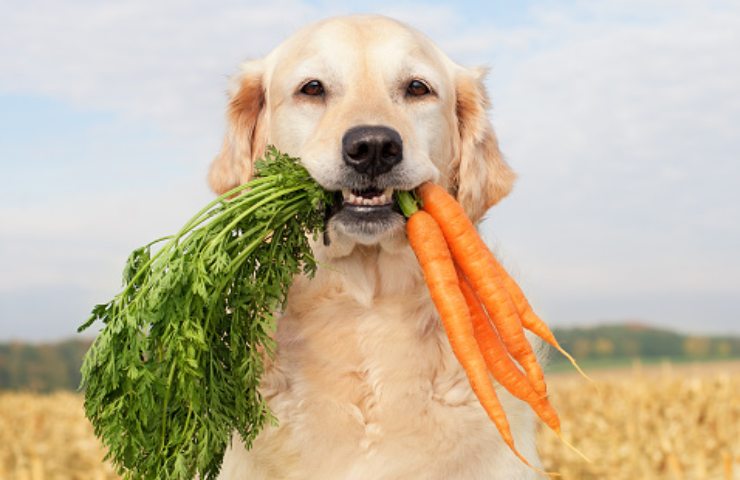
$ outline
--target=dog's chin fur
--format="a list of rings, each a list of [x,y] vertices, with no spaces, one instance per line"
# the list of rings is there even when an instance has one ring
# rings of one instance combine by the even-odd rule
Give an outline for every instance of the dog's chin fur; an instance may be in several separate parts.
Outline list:
[[[419,265],[405,238],[403,217],[395,213],[366,221],[351,211],[338,211],[328,224],[328,244],[317,238],[312,244],[319,266],[314,278],[297,278],[289,292],[287,306],[277,323],[275,359],[268,360],[260,390],[280,423],[262,431],[247,451],[236,436],[226,453],[220,479],[349,480],[504,480],[536,478],[536,474],[513,455],[476,399],[464,373],[453,353],[425,286]],[[302,159],[313,176],[325,186],[336,180],[338,141],[347,129],[359,124],[393,124],[404,139],[404,161],[397,166],[410,186],[433,178],[455,194],[473,222],[509,191],[515,176],[501,157],[486,111],[488,105],[481,71],[462,68],[443,55],[426,37],[388,18],[359,16],[331,20],[303,30],[262,60],[247,63],[235,82],[227,115],[228,129],[221,152],[213,162],[208,180],[219,194],[249,179],[252,163],[268,142]],[[534,417],[527,406],[498,389],[519,451],[535,465],[539,464],[534,443]],[[403,85],[388,85],[387,79],[419,74],[418,69],[437,82],[436,96],[411,100],[397,94]],[[327,75],[330,93],[327,101],[296,96],[287,83],[305,75]],[[334,189],[349,188],[339,182]],[[317,51],[323,60],[314,62]],[[328,66],[323,74],[314,71]]]
[[[385,249],[389,244],[396,244],[400,238],[404,236],[405,221],[402,215],[394,212],[385,211],[375,214],[364,215],[360,219],[346,209],[342,209],[330,219],[328,235],[325,237],[329,247],[333,243],[339,243],[332,251],[351,251],[354,244],[369,246],[378,246]]]

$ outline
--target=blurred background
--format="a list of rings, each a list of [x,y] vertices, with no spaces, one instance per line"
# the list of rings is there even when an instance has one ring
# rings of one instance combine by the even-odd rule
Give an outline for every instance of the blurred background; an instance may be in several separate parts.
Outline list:
[[[212,196],[205,182],[207,167],[223,139],[227,80],[244,60],[261,57],[302,25],[328,16],[353,13],[382,13],[406,22],[431,36],[458,64],[490,66],[487,84],[493,105],[491,117],[507,160],[520,175],[513,193],[489,213],[481,231],[566,346],[588,367],[603,374],[604,387],[598,395],[563,378],[562,399],[590,399],[593,404],[563,407],[594,414],[594,423],[583,422],[583,433],[599,431],[612,407],[617,424],[650,403],[657,413],[649,415],[658,426],[639,423],[619,441],[632,447],[608,471],[585,467],[559,453],[545,455],[546,464],[578,478],[740,478],[740,418],[738,366],[740,355],[740,17],[740,2],[666,0],[349,2],[327,1],[179,1],[1,0],[0,27],[0,390],[43,392],[76,388],[80,358],[90,341],[74,332],[95,303],[105,302],[118,290],[124,261],[131,249],[173,231]],[[99,448],[79,412],[79,395],[0,394],[0,445],[17,438],[52,438],[59,417],[70,421],[62,432],[79,431],[79,444],[65,450],[70,458],[52,459],[38,440],[13,451],[0,447],[0,478],[106,478],[112,471],[99,463]],[[591,456],[614,452],[615,433],[606,427]],[[669,407],[677,402],[696,405],[696,422],[684,411]],[[714,437],[710,446],[677,439]],[[555,378],[563,365],[554,357],[551,372]],[[640,383],[648,393],[630,400]]]

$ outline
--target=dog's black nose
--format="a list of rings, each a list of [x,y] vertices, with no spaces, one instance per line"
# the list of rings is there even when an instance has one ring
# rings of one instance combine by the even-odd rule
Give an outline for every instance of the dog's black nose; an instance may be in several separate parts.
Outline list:
[[[402,160],[402,139],[396,130],[382,126],[359,126],[349,129],[344,135],[342,141],[342,152],[344,162],[359,173],[375,177],[389,171]]]

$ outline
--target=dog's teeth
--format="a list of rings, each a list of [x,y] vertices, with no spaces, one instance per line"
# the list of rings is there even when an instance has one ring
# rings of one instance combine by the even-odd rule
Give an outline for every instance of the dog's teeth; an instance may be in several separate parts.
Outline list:
[[[390,204],[393,200],[393,194],[394,190],[391,188],[387,188],[382,193],[369,197],[364,197],[361,195],[356,195],[349,189],[343,189],[342,193],[345,203],[353,205],[364,206],[380,206]]]

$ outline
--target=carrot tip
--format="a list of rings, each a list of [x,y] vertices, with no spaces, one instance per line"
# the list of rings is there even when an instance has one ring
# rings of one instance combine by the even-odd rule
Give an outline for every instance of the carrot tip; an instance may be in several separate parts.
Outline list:
[[[563,475],[556,472],[549,472],[537,467],[536,467],[529,462],[513,445],[509,445],[514,454],[526,465],[531,469],[539,474],[544,475],[551,477],[559,477]]]
[[[590,382],[598,391],[598,387],[595,381],[584,372],[577,363],[575,359],[564,349],[558,344],[555,345],[555,347],[561,354],[567,358],[580,375]]]
[[[590,463],[594,462],[587,456],[573,445],[564,438],[564,437],[558,429],[556,433],[561,442],[562,442],[566,445],[573,451],[583,458],[586,462]]]

